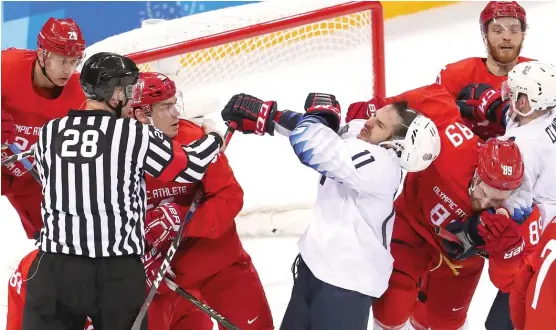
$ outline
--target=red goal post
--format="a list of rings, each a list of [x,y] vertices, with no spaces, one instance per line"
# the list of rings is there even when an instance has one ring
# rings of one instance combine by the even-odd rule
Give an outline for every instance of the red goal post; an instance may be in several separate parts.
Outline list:
[[[142,71],[157,71],[172,76],[184,97],[184,118],[190,119],[200,116],[214,120],[224,129],[223,124],[219,118],[221,108],[231,96],[237,93],[248,93],[264,99],[277,101],[279,108],[301,111],[307,94],[311,92],[335,93],[345,112],[351,102],[366,100],[373,96],[385,96],[384,34],[383,11],[381,3],[376,1],[363,2],[331,0],[276,0],[225,8],[166,21],[155,20],[141,28],[108,38],[87,48],[88,57],[96,52],[107,51],[127,55],[136,61]],[[280,137],[258,137],[236,134],[226,153],[236,178],[244,190],[244,206],[236,222],[240,234],[245,236],[300,235],[313,217],[313,208],[319,176],[315,171],[300,164],[286,141]]]

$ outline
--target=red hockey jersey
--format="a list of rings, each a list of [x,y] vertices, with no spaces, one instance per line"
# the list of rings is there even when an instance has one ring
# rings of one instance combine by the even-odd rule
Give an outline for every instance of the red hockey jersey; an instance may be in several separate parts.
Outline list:
[[[208,277],[234,263],[244,252],[235,225],[235,218],[243,206],[243,190],[237,182],[224,154],[219,154],[216,159],[209,167],[200,184],[163,183],[147,176],[147,204],[153,207],[166,202],[174,202],[183,207],[187,211],[195,194],[198,189],[203,189],[205,195],[200,205],[188,226],[183,240],[172,265],[172,270],[182,278],[186,279],[186,283],[178,283],[183,287],[187,287],[191,284]],[[204,135],[203,130],[193,122],[181,120],[178,135],[173,139],[182,144],[188,144]]]
[[[433,232],[436,226],[444,227],[453,221],[464,221],[473,213],[468,188],[478,163],[478,137],[472,133],[470,129],[465,126],[452,96],[441,86],[434,84],[406,92],[390,99],[388,103],[402,99],[408,101],[409,106],[417,110],[431,119],[437,126],[441,140],[441,150],[437,159],[424,171],[408,174],[405,181],[403,191],[395,202],[395,209],[405,217],[419,234],[423,236],[427,241],[441,251],[443,250],[441,239]]]
[[[50,120],[65,116],[70,109],[80,109],[86,100],[80,84],[78,73],[72,76],[58,97],[54,99],[47,97],[44,91],[36,88],[33,84],[32,79],[35,62],[37,58],[36,51],[11,48],[1,52],[1,81],[2,85],[1,96],[2,109],[7,110],[13,118],[17,135],[15,144],[23,151],[27,150],[37,141],[40,128]],[[40,211],[40,203],[42,199],[41,186],[27,173],[20,177],[15,177],[2,170],[2,195],[6,195],[22,219],[28,237],[32,237],[34,233],[42,228],[42,219]],[[2,157],[12,154],[8,150],[2,152]]]
[[[556,329],[556,293],[556,217],[545,228],[535,251],[528,259],[530,260],[518,274],[510,298],[510,308],[512,320],[517,330]]]
[[[473,83],[482,83],[491,85],[496,89],[500,89],[502,84],[507,78],[507,76],[496,76],[489,72],[487,67],[485,58],[473,57],[464,59],[460,61],[446,65],[437,76],[436,83],[443,86],[456,98],[462,89],[466,86]],[[499,136],[504,134],[505,128],[501,125],[497,123],[480,122],[464,119],[465,124],[471,128],[474,133],[484,140],[486,140],[491,137]],[[518,57],[518,63],[532,61],[532,59],[522,57]]]

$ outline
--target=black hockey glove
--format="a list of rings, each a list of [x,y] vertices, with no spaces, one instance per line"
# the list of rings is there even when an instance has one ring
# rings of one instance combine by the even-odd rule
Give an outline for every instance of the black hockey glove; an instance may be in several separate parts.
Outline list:
[[[487,120],[491,122],[501,122],[503,114],[503,108],[507,103],[502,100],[500,91],[487,84],[469,84],[462,89],[458,95],[456,102],[460,110],[461,117],[482,122]]]
[[[273,101],[269,101],[265,102],[253,96],[245,94],[237,94],[232,97],[224,108],[221,113],[223,120],[228,123],[232,122],[237,125],[237,130],[242,132],[245,134],[252,134],[263,135],[267,133],[274,136],[274,118],[277,112],[277,103]]]
[[[306,112],[304,116],[318,116],[325,119],[329,127],[337,133],[339,129],[341,112],[340,105],[333,94],[315,93],[310,93],[307,97],[304,108],[305,108]]]
[[[449,224],[444,228],[439,226],[435,228],[436,234],[441,237],[444,248],[449,257],[454,260],[463,260],[478,254],[484,257],[487,257],[486,253],[482,250],[478,249],[477,246],[483,245],[484,241],[479,234],[477,228],[481,217],[477,214],[462,222],[457,220]]]

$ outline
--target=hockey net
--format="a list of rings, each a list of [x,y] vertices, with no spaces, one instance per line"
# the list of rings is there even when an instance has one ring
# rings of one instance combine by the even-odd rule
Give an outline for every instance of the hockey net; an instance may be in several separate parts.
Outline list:
[[[157,71],[172,76],[184,96],[184,118],[199,122],[204,119],[213,119],[224,131],[225,127],[220,117],[220,111],[229,98],[236,93],[247,93],[266,100],[276,100],[280,109],[301,111],[307,94],[311,92],[335,93],[346,112],[349,103],[385,95],[383,20],[382,5],[378,2],[351,2],[310,0],[300,1],[287,0],[255,3],[203,13],[172,20],[146,20],[142,28],[111,37],[88,47],[87,55],[103,51],[128,55],[136,61],[142,71]],[[245,192],[243,209],[236,222],[241,236],[300,235],[311,220],[319,176],[315,171],[300,165],[286,139],[279,136],[245,136],[236,133],[226,152],[235,175]]]

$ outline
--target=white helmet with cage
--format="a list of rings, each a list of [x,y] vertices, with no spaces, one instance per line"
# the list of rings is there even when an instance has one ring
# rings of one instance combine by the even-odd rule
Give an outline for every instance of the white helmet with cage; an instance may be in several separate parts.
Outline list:
[[[418,115],[411,123],[407,129],[407,133],[404,138],[394,138],[390,141],[383,142],[380,145],[388,146],[394,149],[397,153],[400,159],[400,166],[405,170],[409,172],[418,172],[424,170],[439,156],[441,148],[441,142],[437,127],[432,120],[422,115]]]
[[[518,114],[525,117],[530,115],[535,111],[541,111],[556,107],[556,68],[554,65],[536,61],[531,62],[525,62],[517,64],[508,74],[508,79],[502,84],[501,91],[503,101],[510,99],[510,105],[513,115]],[[520,94],[527,94],[530,110],[525,113],[516,109],[516,103]]]

